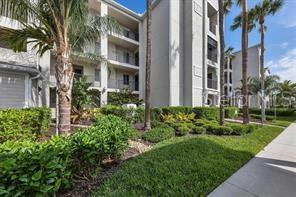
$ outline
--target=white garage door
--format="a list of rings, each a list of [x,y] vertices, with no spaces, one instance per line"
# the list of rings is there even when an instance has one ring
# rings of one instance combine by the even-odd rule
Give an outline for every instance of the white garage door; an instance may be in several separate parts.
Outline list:
[[[26,98],[25,91],[25,75],[23,74],[19,74],[6,72],[0,71],[0,108],[21,108],[25,106],[25,96]]]

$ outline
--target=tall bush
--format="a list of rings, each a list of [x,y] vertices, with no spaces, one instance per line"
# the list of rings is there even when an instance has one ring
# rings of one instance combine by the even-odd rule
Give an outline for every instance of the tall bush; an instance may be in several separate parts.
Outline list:
[[[107,116],[102,116],[98,117],[94,126],[89,128],[85,130],[81,130],[77,132],[71,136],[75,153],[76,160],[79,161],[81,166],[90,165],[96,165],[105,158],[109,156],[114,157],[119,156],[128,146],[127,140],[133,135],[133,131],[128,123],[120,118],[112,115]]]
[[[48,129],[50,124],[51,118],[51,112],[50,108],[29,108],[27,109],[14,109],[0,110],[0,143],[7,140],[13,140],[29,138],[33,138],[34,136],[43,135]]]

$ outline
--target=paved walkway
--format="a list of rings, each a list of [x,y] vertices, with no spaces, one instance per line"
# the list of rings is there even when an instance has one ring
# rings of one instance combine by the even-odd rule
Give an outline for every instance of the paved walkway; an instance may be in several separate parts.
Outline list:
[[[217,188],[213,192],[208,195],[211,197],[252,197],[256,196],[265,197],[296,197],[296,123],[293,123],[284,131],[252,159]]]

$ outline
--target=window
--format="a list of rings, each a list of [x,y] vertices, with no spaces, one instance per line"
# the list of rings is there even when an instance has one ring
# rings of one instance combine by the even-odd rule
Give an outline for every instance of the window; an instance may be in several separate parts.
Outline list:
[[[130,59],[129,52],[124,52],[124,57],[125,63],[130,63]]]
[[[56,88],[55,87],[51,87],[50,90],[49,94],[50,92],[50,108],[56,108]]]
[[[95,69],[95,81],[98,82],[100,81],[100,70],[99,69]]]
[[[207,55],[209,60],[210,60],[217,63],[217,55],[218,57],[217,52],[218,52],[217,49],[217,41],[216,41],[210,37],[208,35],[208,55]]]
[[[228,93],[228,88],[227,87],[228,86],[224,87],[224,95],[226,95],[227,97]]]
[[[96,42],[95,45],[95,52],[96,54],[100,54],[101,50],[101,46],[99,42]]]
[[[123,77],[123,84],[125,85],[129,85],[129,75],[124,74]]]
[[[83,66],[79,66],[75,65],[73,67],[74,77],[79,78],[83,76]]]
[[[229,68],[232,69],[232,60],[230,58],[230,61]]]
[[[229,75],[229,83],[232,83],[232,72],[230,72]]]
[[[228,83],[228,81],[227,72],[224,72],[224,83]]]

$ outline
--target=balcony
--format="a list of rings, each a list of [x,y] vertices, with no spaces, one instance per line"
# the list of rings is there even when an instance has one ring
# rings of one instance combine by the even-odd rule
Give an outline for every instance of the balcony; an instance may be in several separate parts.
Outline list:
[[[138,33],[136,33],[130,30],[123,28],[122,32],[119,34],[125,37],[126,38],[128,38],[138,42],[139,41],[139,37]]]
[[[126,89],[133,91],[139,91],[139,89],[138,84],[134,81],[129,80],[131,81],[117,80],[108,80],[108,88],[113,89],[117,89],[121,90]]]
[[[207,86],[208,88],[217,90],[218,88],[218,83],[217,79],[212,79],[208,78],[207,81]]]
[[[21,52],[17,53],[12,50],[4,48],[0,48],[0,61],[2,62],[6,62],[12,64],[28,66],[32,67],[37,65],[37,55],[31,51],[25,52]]]
[[[115,52],[109,55],[108,57],[109,63],[110,63],[116,66],[123,66],[127,68],[135,69],[139,69],[139,59],[135,56],[137,55],[129,55],[131,54],[126,52],[120,51],[119,52]]]

